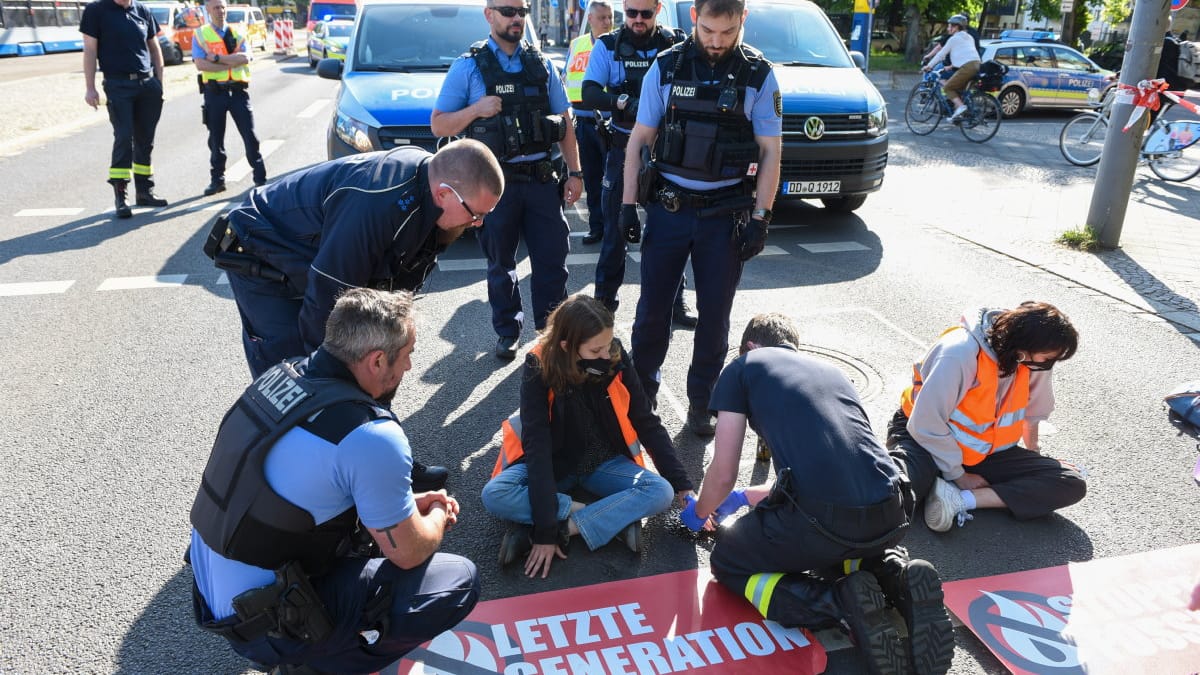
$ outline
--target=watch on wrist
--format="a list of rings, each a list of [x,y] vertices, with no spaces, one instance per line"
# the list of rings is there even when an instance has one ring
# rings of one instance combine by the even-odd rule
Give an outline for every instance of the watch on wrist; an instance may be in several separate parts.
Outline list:
[[[220,55],[221,54],[218,54],[214,53],[211,59],[213,63],[219,63]]]
[[[769,209],[758,208],[752,211],[751,218],[762,220],[762,221],[769,224],[772,218],[773,212]]]
[[[619,96],[617,100],[617,105],[619,109],[624,110],[627,104],[630,97],[627,93]]]
[[[575,178],[583,178],[583,171],[576,171],[568,170],[568,177]]]

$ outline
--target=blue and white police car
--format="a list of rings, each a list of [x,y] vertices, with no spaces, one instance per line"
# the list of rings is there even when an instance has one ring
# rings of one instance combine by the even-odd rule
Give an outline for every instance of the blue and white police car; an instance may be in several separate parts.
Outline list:
[[[1007,66],[1008,70],[997,96],[1003,117],[1010,118],[1033,108],[1079,108],[1088,106],[1088,90],[1094,88],[1104,92],[1115,83],[1114,73],[1099,66],[1078,51],[1048,37],[1024,38],[1021,33],[1009,32],[999,39],[984,44],[981,56],[983,61],[994,60]]]

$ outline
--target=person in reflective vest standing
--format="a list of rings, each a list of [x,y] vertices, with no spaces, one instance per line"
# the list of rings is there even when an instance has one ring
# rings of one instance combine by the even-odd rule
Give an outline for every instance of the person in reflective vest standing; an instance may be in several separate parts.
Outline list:
[[[225,191],[226,153],[224,143],[227,114],[232,117],[245,146],[247,161],[251,168],[255,186],[266,184],[266,171],[258,140],[255,134],[253,116],[248,94],[251,54],[245,35],[237,35],[232,26],[225,26],[226,0],[207,0],[206,7],[211,21],[196,32],[192,45],[193,62],[201,74],[204,103],[204,122],[208,129],[208,146],[210,150],[210,183],[204,191],[205,196]]]
[[[611,31],[613,23],[613,11],[609,0],[591,0],[588,5],[587,16],[589,31],[572,40],[567,63],[566,78],[567,95],[571,103],[587,201],[589,230],[582,240],[584,244],[593,244],[602,240],[604,228],[604,219],[601,196],[607,146],[597,127],[603,123],[602,115],[580,105],[582,98],[582,84],[596,38]]]

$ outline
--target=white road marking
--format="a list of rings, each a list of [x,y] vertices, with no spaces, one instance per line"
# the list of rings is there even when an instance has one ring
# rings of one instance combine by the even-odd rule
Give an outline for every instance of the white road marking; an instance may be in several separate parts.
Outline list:
[[[871,250],[870,248],[854,241],[844,241],[840,242],[816,243],[802,244],[798,245],[803,249],[810,253],[828,253]]]
[[[251,173],[251,168],[245,158],[241,157],[226,173],[226,183],[240,181]],[[260,149],[261,154],[265,158],[282,146],[284,141],[280,139],[269,139],[261,142]]]
[[[230,202],[226,201],[217,201],[219,202],[206,203],[198,203],[191,206],[190,209],[194,211],[219,211],[224,209],[229,206]]]
[[[781,247],[769,245],[764,247],[763,251],[758,255],[787,255],[790,253]]]
[[[217,280],[216,285],[229,285],[229,281],[227,273],[222,272]]]
[[[55,216],[73,216],[85,211],[82,207],[78,208],[52,208],[30,209],[24,209],[16,213],[14,217],[32,217]]]
[[[164,275],[112,278],[103,280],[97,289],[99,291],[170,287],[182,285],[188,277],[185,273],[175,275]]]
[[[331,99],[317,99],[297,115],[297,117],[302,119],[313,118],[318,114],[330,103]]]
[[[12,296],[54,294],[63,293],[74,284],[74,279],[65,281],[31,282],[0,284],[0,296]]]
[[[569,265],[596,264],[599,258],[599,253],[587,253],[585,254],[568,254],[565,263]]]
[[[480,270],[485,270],[487,266],[485,259],[439,259],[437,263],[438,269],[444,271],[457,271]]]

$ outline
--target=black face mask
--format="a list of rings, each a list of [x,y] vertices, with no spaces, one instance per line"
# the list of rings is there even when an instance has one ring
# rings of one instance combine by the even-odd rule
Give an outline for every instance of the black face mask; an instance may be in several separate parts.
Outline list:
[[[1051,370],[1056,362],[1056,360],[1053,359],[1041,362],[1031,361],[1018,361],[1019,365],[1023,365],[1033,372],[1039,372]]]
[[[589,375],[596,376],[603,376],[609,374],[612,368],[612,363],[610,358],[598,358],[596,359],[582,359],[577,362],[578,366]]]

